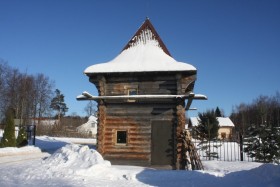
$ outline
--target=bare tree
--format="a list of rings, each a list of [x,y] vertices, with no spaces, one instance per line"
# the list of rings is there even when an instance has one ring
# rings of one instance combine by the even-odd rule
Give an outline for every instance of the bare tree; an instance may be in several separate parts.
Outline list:
[[[279,126],[280,122],[280,95],[278,91],[274,96],[260,96],[256,99],[250,104],[245,104],[243,103],[237,106],[236,106],[231,115],[231,120],[235,123],[236,127],[236,129],[240,132],[246,132],[249,127],[254,124],[258,127],[261,125]]]
[[[8,67],[6,62],[2,59],[0,59],[0,120],[3,120],[5,111],[6,111],[5,108],[5,99],[6,99],[5,95],[5,91],[7,86],[6,75],[7,69]]]
[[[19,100],[19,95],[17,91],[18,88],[20,84],[19,83],[20,78],[21,80],[21,76],[18,70],[19,69],[12,69],[7,76],[7,83],[8,87],[6,89],[6,107],[10,107],[14,109],[15,111],[15,118],[18,118],[19,110],[19,104],[18,106]]]
[[[47,77],[42,74],[39,74],[34,77],[34,81],[33,106],[34,106],[33,110],[34,118],[38,117],[39,121],[37,122],[40,123],[40,119],[42,116],[50,113],[50,109],[49,107],[51,103],[51,99],[53,95],[53,91],[52,91],[54,83],[50,81],[48,77]]]
[[[96,115],[97,107],[97,103],[94,101],[89,101],[85,108],[84,109],[84,110],[87,114],[87,116]]]
[[[0,59],[0,119],[3,119],[4,113],[8,108],[13,108],[15,112],[15,118],[21,119],[21,123],[22,125],[24,120],[34,118],[41,117],[47,114],[50,110],[49,108],[51,99],[53,95],[53,82],[50,81],[49,78],[42,74],[39,74],[35,76],[21,73],[18,69],[12,68],[5,62]]]

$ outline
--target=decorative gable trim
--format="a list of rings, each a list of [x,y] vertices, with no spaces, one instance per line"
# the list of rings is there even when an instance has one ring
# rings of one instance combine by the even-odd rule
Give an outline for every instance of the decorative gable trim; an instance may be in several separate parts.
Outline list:
[[[171,56],[167,48],[161,39],[159,35],[156,31],[149,19],[148,17],[145,21],[125,46],[122,51],[123,51],[129,48],[137,45],[140,43],[146,44],[147,41],[155,41],[157,46],[161,48],[167,55]]]

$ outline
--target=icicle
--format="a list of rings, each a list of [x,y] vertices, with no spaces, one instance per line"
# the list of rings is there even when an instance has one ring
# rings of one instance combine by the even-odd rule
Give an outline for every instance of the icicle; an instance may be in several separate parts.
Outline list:
[[[150,28],[146,27],[148,28],[146,28],[139,33],[139,35],[135,36],[132,38],[130,44],[129,42],[129,47],[134,47],[141,44],[143,45],[148,44],[148,43],[161,48],[161,47],[158,41]]]
[[[143,43],[146,44],[146,31],[144,29],[143,34]]]
[[[153,40],[153,34],[151,30],[150,31],[150,40]]]

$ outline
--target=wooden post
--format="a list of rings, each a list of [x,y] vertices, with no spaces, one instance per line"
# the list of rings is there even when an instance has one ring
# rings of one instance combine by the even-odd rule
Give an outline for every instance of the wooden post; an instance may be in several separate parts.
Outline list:
[[[34,125],[33,132],[33,145],[35,145],[36,131],[36,125]]]
[[[240,147],[240,158],[242,162],[243,160],[243,137],[241,132],[239,133]]]
[[[98,128],[97,133],[97,149],[100,154],[103,154],[104,152],[104,133],[105,135],[104,130],[105,122],[106,118],[105,116],[106,108],[103,103],[103,101],[102,101],[97,104],[99,104],[98,111],[98,121],[97,130]]]
[[[105,100],[101,100],[98,104],[98,116],[97,133],[97,150],[102,156],[105,151],[104,148],[104,136],[105,132],[106,114],[106,107],[104,101]],[[98,79],[98,85],[99,95],[102,96],[106,95],[105,87],[106,83],[105,84],[106,80],[104,76],[99,76]]]

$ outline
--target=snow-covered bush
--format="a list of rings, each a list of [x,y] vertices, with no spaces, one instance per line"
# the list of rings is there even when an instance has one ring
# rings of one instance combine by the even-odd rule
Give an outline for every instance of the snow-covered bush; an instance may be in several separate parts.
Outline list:
[[[16,140],[17,146],[18,147],[22,147],[28,144],[27,138],[27,134],[25,129],[24,127],[20,127],[19,130],[18,135]]]

